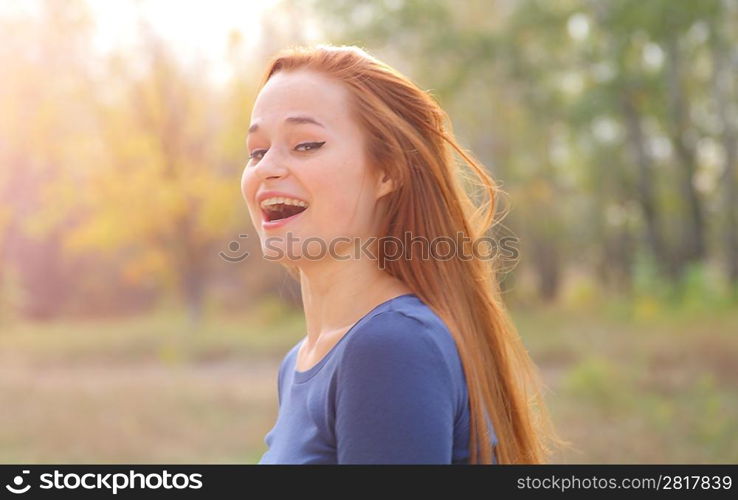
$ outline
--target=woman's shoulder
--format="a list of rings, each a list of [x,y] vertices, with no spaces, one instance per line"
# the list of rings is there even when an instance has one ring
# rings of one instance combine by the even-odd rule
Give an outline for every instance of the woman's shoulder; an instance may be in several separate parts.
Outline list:
[[[450,415],[458,419],[466,409],[467,391],[463,368],[453,337],[445,324],[428,305],[416,296],[412,295],[395,300],[370,316],[357,327],[347,339],[336,366],[337,396],[352,394],[356,397],[385,400],[400,399],[404,405],[417,403],[420,407],[426,402],[439,408],[446,404]]]
[[[387,324],[405,328],[400,331],[415,339],[430,339],[445,346],[453,345],[453,337],[447,325],[431,307],[415,294],[403,296],[404,300],[396,300],[391,302],[386,310],[382,312],[378,322],[374,323],[378,330],[391,335],[394,328],[386,328]]]
[[[347,341],[345,350],[348,355],[366,355],[376,358],[380,356],[405,357],[409,356],[429,358],[429,361],[442,359],[447,362],[456,362],[458,354],[454,340],[447,325],[430,307],[415,294],[407,294],[391,300],[360,324]]]

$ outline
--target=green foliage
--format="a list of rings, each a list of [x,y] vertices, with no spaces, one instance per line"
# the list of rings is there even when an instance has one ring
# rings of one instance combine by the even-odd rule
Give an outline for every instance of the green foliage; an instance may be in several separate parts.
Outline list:
[[[566,375],[563,384],[564,389],[570,392],[576,397],[581,397],[604,413],[611,415],[615,413],[626,413],[631,410],[631,399],[629,395],[630,391],[627,380],[616,365],[606,358],[597,356],[592,356],[584,359],[570,369]]]
[[[593,463],[729,463],[736,460],[738,411],[734,362],[738,349],[736,309],[679,315],[664,307],[647,320],[634,321],[630,312],[619,317],[599,309],[570,310],[565,313],[559,308],[517,310],[514,315],[533,358],[540,367],[550,390],[547,397],[561,433],[572,441],[578,453],[562,455],[561,462]]]
[[[659,263],[657,263],[653,255],[642,250],[637,253],[634,261],[633,280],[633,296],[634,300],[653,301],[664,303],[671,301],[675,298],[675,291],[664,278],[662,270]]]

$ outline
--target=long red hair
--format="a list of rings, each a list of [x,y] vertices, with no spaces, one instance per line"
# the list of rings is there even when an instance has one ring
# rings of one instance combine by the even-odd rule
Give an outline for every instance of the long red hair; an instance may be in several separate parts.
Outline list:
[[[459,245],[456,250],[474,258],[433,259],[385,258],[381,244],[377,250],[379,264],[386,272],[402,281],[446,323],[455,340],[465,372],[470,402],[470,463],[491,463],[494,453],[497,463],[546,463],[552,451],[550,443],[565,443],[556,434],[543,400],[540,376],[517,332],[502,301],[497,275],[499,259],[482,258],[471,246],[496,224],[496,210],[500,188],[482,165],[459,146],[451,129],[450,121],[435,99],[396,70],[356,46],[317,45],[312,47],[289,47],[272,56],[259,88],[276,72],[303,69],[313,70],[343,83],[350,90],[352,113],[366,133],[369,165],[380,167],[394,180],[395,190],[380,200],[385,204],[382,236],[410,245],[408,237],[421,237],[429,242],[438,237],[454,238]],[[481,188],[482,202],[476,202],[466,186]],[[491,420],[498,441],[494,447],[485,415]],[[469,168],[465,170],[454,160],[455,151]],[[292,275],[299,278],[296,266],[286,264]]]

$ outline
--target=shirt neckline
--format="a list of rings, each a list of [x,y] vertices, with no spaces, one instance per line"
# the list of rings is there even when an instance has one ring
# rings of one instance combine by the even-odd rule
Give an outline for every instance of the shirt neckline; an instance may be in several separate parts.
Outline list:
[[[305,337],[298,342],[295,352],[295,363],[292,370],[294,383],[302,383],[311,379],[314,375],[318,373],[337,349],[342,342],[362,323],[372,316],[382,308],[387,306],[399,299],[407,297],[418,297],[413,293],[407,293],[399,295],[384,301],[374,307],[355,322],[347,331],[316,364],[304,371],[300,371],[295,368],[298,352],[305,340]]]

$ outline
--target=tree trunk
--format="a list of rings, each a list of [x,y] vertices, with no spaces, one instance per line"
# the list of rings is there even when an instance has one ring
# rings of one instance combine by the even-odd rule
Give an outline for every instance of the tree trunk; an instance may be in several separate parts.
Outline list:
[[[690,136],[689,123],[689,101],[682,83],[681,55],[677,37],[672,37],[666,42],[667,64],[668,71],[666,73],[668,93],[668,107],[671,113],[669,119],[670,127],[667,127],[681,170],[680,183],[682,195],[687,204],[687,211],[679,256],[680,262],[680,267],[687,263],[701,260],[706,256],[705,233],[705,218],[702,203],[694,183],[696,168],[696,157],[694,139]]]
[[[561,279],[560,272],[560,262],[558,249],[556,243],[544,236],[532,237],[532,248],[533,264],[537,271],[538,283],[538,295],[543,301],[548,302],[554,301],[558,293]]]
[[[730,115],[728,111],[735,96],[733,88],[734,77],[731,71],[730,47],[726,42],[718,19],[718,24],[713,27],[711,45],[713,60],[713,73],[714,99],[722,129],[722,141],[725,154],[721,185],[722,191],[722,206],[725,219],[724,238],[726,267],[729,283],[735,289],[738,285],[738,217],[736,213],[738,209],[738,187],[736,181],[736,173],[738,162],[738,139],[734,117]]]
[[[183,296],[188,316],[190,328],[195,329],[201,325],[204,302],[209,271],[207,267],[207,260],[208,254],[207,245],[199,241],[194,231],[194,219],[197,208],[193,203],[189,203],[187,211],[178,224],[178,230],[180,249],[178,263]]]
[[[664,275],[674,278],[674,264],[673,259],[667,252],[662,230],[661,216],[654,192],[653,169],[653,162],[650,154],[647,149],[640,114],[631,92],[626,89],[621,99],[621,111],[623,115],[628,138],[637,169],[637,199],[645,221],[645,235],[648,246],[655,260],[660,266],[659,271]]]

